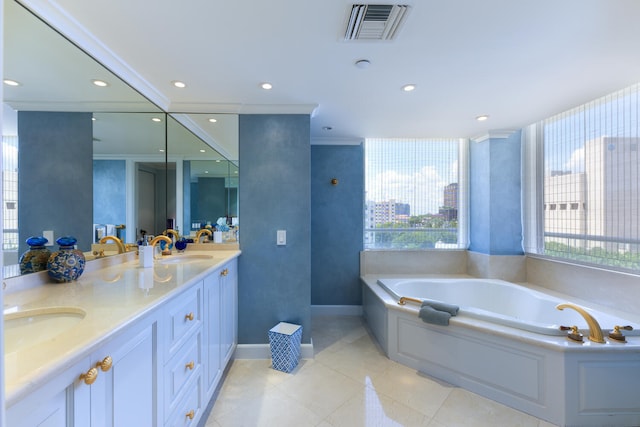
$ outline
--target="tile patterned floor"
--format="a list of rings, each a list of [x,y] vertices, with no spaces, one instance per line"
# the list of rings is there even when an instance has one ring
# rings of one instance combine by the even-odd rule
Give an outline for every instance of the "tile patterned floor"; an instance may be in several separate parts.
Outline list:
[[[313,426],[325,427],[422,426],[426,427],[485,426],[515,426],[552,427],[549,423],[462,389],[426,376],[386,358],[368,333],[360,317],[351,316],[313,317],[312,335],[316,354],[314,360],[301,360],[297,368],[289,374],[271,369],[271,360],[234,360],[206,424],[207,427],[264,426],[292,427]]]

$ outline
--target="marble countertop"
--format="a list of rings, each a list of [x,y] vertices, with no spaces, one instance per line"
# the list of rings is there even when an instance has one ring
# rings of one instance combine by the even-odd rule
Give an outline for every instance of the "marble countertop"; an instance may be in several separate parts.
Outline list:
[[[55,307],[70,307],[82,309],[86,314],[82,320],[50,339],[4,355],[6,405],[11,405],[57,374],[79,362],[117,332],[139,319],[194,282],[203,278],[212,270],[241,255],[239,250],[209,250],[205,251],[188,251],[184,254],[208,255],[212,257],[194,258],[185,263],[163,264],[157,259],[153,268],[141,268],[136,257],[117,264],[85,272],[77,281],[63,284],[45,283],[13,291],[7,290],[4,296],[4,313]],[[175,258],[184,255],[171,255]]]

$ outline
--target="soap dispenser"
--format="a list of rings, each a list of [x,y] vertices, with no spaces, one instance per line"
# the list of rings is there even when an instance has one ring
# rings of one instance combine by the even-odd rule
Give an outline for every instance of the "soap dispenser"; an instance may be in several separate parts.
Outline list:
[[[139,266],[146,268],[152,268],[154,261],[154,247],[149,245],[149,240],[143,235],[142,244],[139,248]]]

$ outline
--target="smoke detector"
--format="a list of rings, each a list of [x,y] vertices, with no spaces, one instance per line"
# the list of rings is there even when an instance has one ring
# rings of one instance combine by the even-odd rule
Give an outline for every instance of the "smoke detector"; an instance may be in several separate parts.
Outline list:
[[[385,5],[377,4],[373,5],[359,4],[353,4],[351,8],[344,37],[345,40],[392,40],[397,34],[409,10],[409,5]]]

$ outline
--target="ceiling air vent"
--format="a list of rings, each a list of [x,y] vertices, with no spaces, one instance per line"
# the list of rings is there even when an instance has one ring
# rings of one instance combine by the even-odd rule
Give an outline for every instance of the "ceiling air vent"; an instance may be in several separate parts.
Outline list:
[[[392,40],[397,33],[409,9],[409,5],[374,5],[356,4],[352,6],[345,34],[345,40]]]

